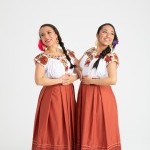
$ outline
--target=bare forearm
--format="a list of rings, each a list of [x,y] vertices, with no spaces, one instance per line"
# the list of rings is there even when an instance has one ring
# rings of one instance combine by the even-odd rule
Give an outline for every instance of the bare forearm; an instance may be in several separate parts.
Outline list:
[[[42,77],[38,79],[35,79],[35,83],[38,85],[44,86],[48,86],[52,85],[61,84],[62,83],[62,79],[61,78],[55,79],[51,79],[46,77]]]
[[[69,75],[67,79],[66,77],[65,81],[64,79],[62,84],[65,85],[67,85],[71,84],[78,79],[78,78],[77,74],[73,74],[75,75]]]
[[[117,81],[116,80],[116,79],[111,78],[107,77],[105,78],[95,79],[91,79],[91,84],[100,85],[107,85],[105,86],[110,85],[115,85]]]

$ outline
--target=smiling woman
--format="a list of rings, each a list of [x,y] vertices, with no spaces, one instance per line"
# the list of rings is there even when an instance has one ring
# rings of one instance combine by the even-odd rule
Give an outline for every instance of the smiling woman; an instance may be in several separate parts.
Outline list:
[[[50,24],[45,24],[40,27],[39,33],[40,39],[38,44],[40,49],[45,52],[38,54],[35,58],[35,81],[37,85],[42,85],[43,87],[40,93],[37,108],[35,119],[33,139],[32,150],[51,150],[60,149],[71,150],[74,148],[75,138],[74,120],[75,112],[75,105],[74,88],[72,83],[77,79],[77,75],[74,73],[75,61],[76,59],[73,51],[67,50],[65,48],[59,33],[56,27]]]
[[[76,144],[77,150],[121,150],[120,137],[119,133],[118,120],[116,100],[110,85],[116,84],[117,78],[117,71],[118,59],[117,55],[113,51],[118,41],[117,35],[114,27],[111,24],[107,23],[99,27],[96,35],[97,39],[97,48],[93,47],[86,51],[80,60],[78,68],[79,67],[82,71],[79,73],[82,74],[81,82],[78,93],[77,106],[77,124],[76,122],[77,130],[77,137]]]

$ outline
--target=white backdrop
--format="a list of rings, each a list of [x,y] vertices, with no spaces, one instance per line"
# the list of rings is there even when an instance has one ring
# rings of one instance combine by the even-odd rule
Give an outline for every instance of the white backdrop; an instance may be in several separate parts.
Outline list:
[[[118,69],[118,80],[117,85],[113,87],[116,97],[118,105],[119,121],[122,146],[123,150],[150,150],[150,116],[150,101],[149,90],[150,80],[149,59],[150,51],[149,47],[150,33],[150,18],[148,15],[150,12],[150,1],[146,0],[128,0],[124,1],[118,0],[111,1],[107,0],[102,1],[98,0],[78,0],[74,1],[68,0],[21,0],[0,0],[0,82],[0,150],[30,150],[31,148],[33,128],[34,118],[38,97],[41,87],[35,85],[34,80],[34,65],[33,58],[40,52],[37,47],[38,38],[38,31],[40,26],[45,23],[50,23],[55,25],[59,30],[66,47],[75,51],[78,58],[80,58],[85,50],[90,47],[94,46],[96,38],[95,37],[97,29],[101,24],[108,22],[112,23],[115,27],[119,38],[119,44],[116,48],[116,51],[120,59],[120,65]],[[78,89],[79,81],[75,81],[76,95]]]

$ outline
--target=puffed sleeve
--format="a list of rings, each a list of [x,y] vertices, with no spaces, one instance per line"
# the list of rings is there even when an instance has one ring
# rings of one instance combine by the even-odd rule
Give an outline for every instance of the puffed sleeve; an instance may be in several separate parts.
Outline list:
[[[118,57],[116,53],[111,53],[107,54],[104,58],[105,62],[106,60],[106,65],[110,64],[112,62],[116,62],[117,64],[118,65],[119,65],[119,61]]]
[[[46,68],[48,60],[48,57],[42,53],[38,55],[34,58],[35,63],[39,63],[40,64],[44,67]]]

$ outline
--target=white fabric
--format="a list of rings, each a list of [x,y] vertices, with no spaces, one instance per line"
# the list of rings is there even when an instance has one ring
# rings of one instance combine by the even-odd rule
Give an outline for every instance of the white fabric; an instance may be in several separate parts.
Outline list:
[[[80,62],[80,66],[82,70],[82,75],[85,76],[89,76],[93,78],[100,78],[107,77],[108,75],[107,68],[107,64],[105,60],[104,59],[100,59],[99,64],[97,68],[98,69],[93,68],[94,63],[95,63],[98,58],[93,58],[89,65],[90,66],[85,66],[85,62],[88,57],[86,54],[82,57],[82,58]]]
[[[70,69],[70,64],[68,60],[67,59],[68,69],[69,70],[65,71],[65,67],[61,61],[61,59],[65,58],[65,55],[59,56],[59,59],[55,58],[47,57],[47,55],[43,54],[44,57],[45,55],[48,59],[48,61],[45,65],[41,64],[41,62],[37,59],[34,60],[39,63],[43,66],[44,66],[45,70],[45,75],[50,78],[58,78],[65,74],[71,74],[69,75],[73,74],[74,76],[73,69]],[[74,60],[71,56],[71,61],[74,65]]]
[[[52,78],[58,78],[65,74],[73,74],[73,69],[68,68],[68,70],[66,73],[64,65],[60,62],[60,60],[53,58],[49,58],[48,60],[46,72],[47,77]],[[70,63],[67,61],[69,67],[70,67]]]

